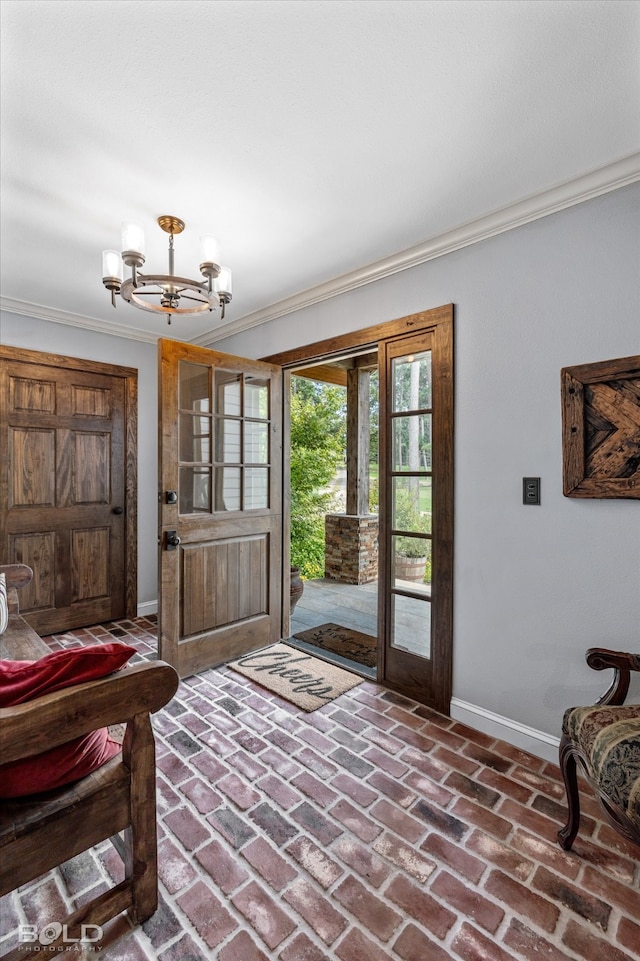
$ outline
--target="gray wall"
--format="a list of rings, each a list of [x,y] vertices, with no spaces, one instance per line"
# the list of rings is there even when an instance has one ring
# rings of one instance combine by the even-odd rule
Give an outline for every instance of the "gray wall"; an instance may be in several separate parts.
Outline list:
[[[456,425],[454,691],[458,715],[490,731],[493,715],[507,719],[515,735],[519,725],[557,737],[564,708],[574,703],[591,703],[605,681],[584,666],[584,650],[591,645],[640,650],[640,511],[638,501],[563,498],[559,368],[640,353],[640,185],[633,185],[216,343],[214,348],[255,358],[450,302],[455,304],[456,344]],[[139,371],[139,600],[143,605],[156,597],[156,347],[5,313],[0,319],[0,338],[8,344],[137,367]],[[527,474],[542,478],[542,506],[526,507],[521,504],[521,478]],[[238,289],[233,306],[239,311],[242,294]]]
[[[590,703],[603,688],[604,678],[584,666],[584,649],[593,645],[640,651],[640,503],[628,500],[573,499],[562,496],[560,368],[640,353],[640,185],[633,185],[303,310],[212,345],[218,349],[257,357],[450,302],[455,304],[456,362],[454,692],[456,699],[552,735],[558,733],[564,708],[573,703]],[[521,505],[522,476],[541,476],[541,507]]]

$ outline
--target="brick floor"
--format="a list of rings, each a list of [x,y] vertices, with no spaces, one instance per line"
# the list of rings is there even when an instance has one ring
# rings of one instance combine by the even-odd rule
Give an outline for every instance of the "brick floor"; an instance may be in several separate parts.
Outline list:
[[[640,961],[640,852],[601,821],[596,803],[586,800],[584,826],[571,853],[563,852],[554,839],[564,815],[564,793],[557,767],[366,681],[318,711],[308,715],[224,667],[182,681],[175,699],[153,719],[157,745],[160,906],[153,918],[135,930],[124,916],[110,923],[101,957],[112,961],[456,961]],[[18,923],[47,924],[123,873],[109,841],[0,900],[0,952],[16,945]],[[155,618],[138,618],[48,638],[53,648],[120,638],[148,658],[156,655]]]

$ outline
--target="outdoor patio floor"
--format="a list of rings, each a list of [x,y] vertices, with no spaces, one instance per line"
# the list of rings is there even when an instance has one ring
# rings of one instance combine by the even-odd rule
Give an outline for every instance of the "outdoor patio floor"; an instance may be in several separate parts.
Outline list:
[[[378,632],[377,623],[378,581],[360,585],[350,585],[323,578],[304,581],[304,590],[291,618],[290,636],[328,622],[335,623],[377,638]],[[428,652],[430,603],[400,596],[396,596],[396,639],[402,649],[423,655]],[[361,671],[367,676],[375,678],[376,672],[346,660],[338,654],[319,650],[308,644],[294,640],[295,645],[341,665]],[[412,609],[417,605],[421,615],[416,615]]]

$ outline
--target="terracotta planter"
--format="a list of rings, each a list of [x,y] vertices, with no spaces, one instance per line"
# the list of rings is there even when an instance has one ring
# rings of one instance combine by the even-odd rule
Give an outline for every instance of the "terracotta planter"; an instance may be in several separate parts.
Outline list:
[[[301,578],[299,568],[292,566],[290,568],[290,613],[293,613],[294,609],[304,590],[304,584]]]

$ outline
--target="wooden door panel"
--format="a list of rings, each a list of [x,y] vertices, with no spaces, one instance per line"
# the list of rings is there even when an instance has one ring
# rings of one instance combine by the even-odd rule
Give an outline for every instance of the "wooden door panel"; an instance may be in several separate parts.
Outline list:
[[[14,412],[20,411],[46,413],[53,413],[55,409],[56,386],[54,381],[32,377],[28,378],[12,375],[9,379],[9,411]]]
[[[183,562],[182,569],[183,589],[183,637],[225,626],[235,621],[268,613],[268,539],[264,533],[242,539],[236,538],[182,548]]]
[[[112,465],[111,434],[106,432],[94,432],[72,431],[69,438],[71,450],[71,480],[68,503],[78,505],[109,504],[112,486],[111,469]],[[117,479],[114,486],[118,490]]]
[[[9,507],[35,507],[54,506],[56,501],[55,487],[56,467],[56,444],[55,431],[50,429],[44,430],[37,429],[11,428],[9,434]]]
[[[0,348],[0,432],[10,455],[5,463],[0,460],[0,558],[5,563],[22,562],[34,568],[34,580],[21,598],[21,610],[37,632],[48,633],[136,615],[136,425],[137,371],[13,348]]]
[[[71,393],[71,414],[101,417],[110,417],[112,408],[111,399],[111,390],[103,388],[93,388],[85,386],[73,385]]]
[[[71,605],[81,601],[92,600],[108,597],[110,593],[109,580],[111,566],[110,559],[112,544],[111,532],[108,527],[93,528],[70,531],[71,561]]]
[[[21,562],[32,568],[34,573],[33,578],[20,592],[20,611],[39,611],[55,607],[55,533],[50,530],[36,533],[10,535],[8,556],[12,558],[21,557]]]
[[[281,639],[282,621],[282,554],[282,371],[277,367],[163,339],[159,344],[161,433],[159,636],[160,656],[174,665],[183,677]]]

